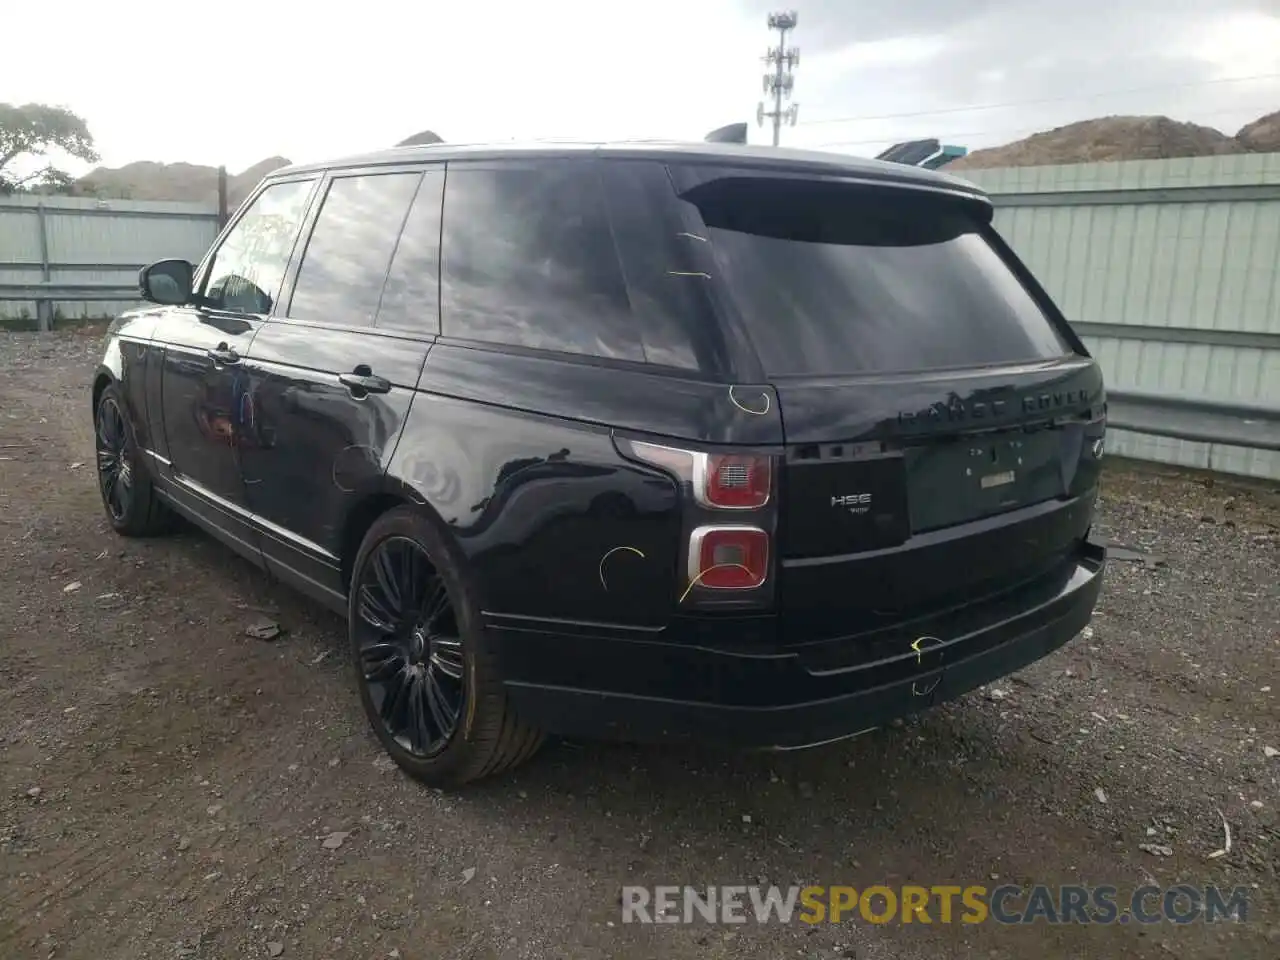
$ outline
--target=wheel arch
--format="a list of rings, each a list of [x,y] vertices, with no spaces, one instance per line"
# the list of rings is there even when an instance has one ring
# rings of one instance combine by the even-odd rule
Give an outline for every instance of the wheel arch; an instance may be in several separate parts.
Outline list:
[[[100,366],[93,379],[91,396],[92,400],[92,414],[96,417],[98,405],[102,395],[106,388],[117,381],[109,369],[104,366]]]
[[[456,542],[456,538],[437,510],[410,488],[390,480],[383,486],[366,492],[348,509],[343,521],[339,553],[341,582],[349,592],[356,557],[367,533],[380,517],[394,509],[408,507],[425,518],[437,528],[451,553],[450,559],[455,565],[462,566],[464,557]]]

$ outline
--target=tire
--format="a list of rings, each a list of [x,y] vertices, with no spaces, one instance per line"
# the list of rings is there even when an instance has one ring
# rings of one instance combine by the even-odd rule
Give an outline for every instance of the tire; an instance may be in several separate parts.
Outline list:
[[[434,787],[456,786],[503,772],[531,758],[544,740],[542,732],[520,720],[506,695],[492,652],[488,647],[475,597],[447,541],[434,522],[406,505],[383,514],[366,533],[353,565],[348,604],[348,627],[354,669],[362,704],[372,729],[391,759],[412,777]]]
[[[95,460],[99,491],[109,523],[118,534],[129,537],[147,537],[169,532],[173,515],[158,496],[136,440],[132,425],[126,412],[127,407],[117,385],[111,383],[101,392],[95,412],[94,424],[95,440]]]

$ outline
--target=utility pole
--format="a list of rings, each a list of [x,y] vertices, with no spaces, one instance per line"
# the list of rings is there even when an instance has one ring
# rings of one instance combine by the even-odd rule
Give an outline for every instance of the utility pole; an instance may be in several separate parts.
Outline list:
[[[799,104],[793,104],[784,110],[781,102],[790,98],[794,83],[792,69],[799,64],[800,54],[797,48],[786,49],[786,39],[788,31],[795,29],[798,19],[797,11],[771,13],[768,17],[768,28],[779,33],[779,44],[767,51],[764,61],[773,67],[773,71],[764,76],[764,93],[773,97],[773,109],[766,112],[764,102],[758,103],[757,118],[758,125],[763,126],[766,117],[771,118],[773,131],[772,142],[775,147],[779,145],[781,125],[785,119],[791,126],[795,126]]]

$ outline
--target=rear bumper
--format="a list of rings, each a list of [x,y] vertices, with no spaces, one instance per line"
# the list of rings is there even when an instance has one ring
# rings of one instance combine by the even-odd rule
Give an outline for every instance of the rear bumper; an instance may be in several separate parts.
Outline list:
[[[750,747],[798,748],[843,738],[941,703],[1034,662],[1066,643],[1089,622],[1101,587],[1106,554],[1100,546],[1086,544],[1052,573],[1007,593],[912,623],[812,644],[760,642],[767,625],[734,623],[731,635],[674,627],[655,633],[620,636],[617,630],[598,626],[537,623],[489,614],[486,629],[497,650],[509,695],[522,717],[552,733],[574,737],[647,741],[692,740]]]

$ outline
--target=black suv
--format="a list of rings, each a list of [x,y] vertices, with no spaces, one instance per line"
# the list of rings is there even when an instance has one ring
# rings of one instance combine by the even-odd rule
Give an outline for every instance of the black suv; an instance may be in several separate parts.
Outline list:
[[[545,734],[642,740],[690,738],[783,749],[832,742],[942,701],[1032,662],[1064,643],[1088,623],[1101,583],[1104,552],[1089,540],[1107,412],[1101,371],[1045,292],[991,227],[992,203],[976,187],[952,177],[887,163],[734,144],[412,146],[271,173],[241,208],[200,265],[165,259],[140,271],[141,296],[154,304],[115,321],[92,389],[102,496],[114,529],[130,537],[160,532],[173,512],[194,521],[274,576],[346,615],[361,698],[378,738],[400,766],[428,783],[458,783],[497,772],[532,755]]]

